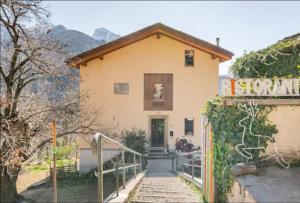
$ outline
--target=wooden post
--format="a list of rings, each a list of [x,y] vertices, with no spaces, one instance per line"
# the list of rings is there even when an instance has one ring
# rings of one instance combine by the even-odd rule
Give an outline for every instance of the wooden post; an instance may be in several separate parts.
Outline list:
[[[103,156],[102,151],[102,138],[101,133],[98,138],[97,148],[98,154],[98,158],[97,156],[98,160],[98,201],[99,203],[103,203],[103,163],[102,154]]]
[[[235,94],[235,80],[233,79],[231,79],[231,96],[234,96]]]
[[[125,168],[125,151],[123,148],[122,153],[122,168],[123,166],[122,175],[122,181],[123,189],[125,189],[125,184],[126,180],[125,173],[126,173]]]
[[[78,170],[78,160],[77,162],[78,154],[78,149],[76,144],[76,150],[75,148],[76,155],[76,159],[75,163],[76,169],[76,173]]]
[[[134,160],[134,166],[135,164],[134,169],[134,175],[136,179],[136,156],[137,155],[133,154],[134,158],[133,156]]]
[[[56,123],[54,120],[52,123],[52,139],[53,155],[53,202],[56,203],[58,202],[57,191],[57,182],[56,165]],[[51,168],[50,169],[51,171]]]
[[[212,202],[214,202],[214,181],[213,174],[214,176],[213,171],[213,136],[212,125],[210,128],[210,176],[209,180],[210,188],[210,197],[209,201]]]

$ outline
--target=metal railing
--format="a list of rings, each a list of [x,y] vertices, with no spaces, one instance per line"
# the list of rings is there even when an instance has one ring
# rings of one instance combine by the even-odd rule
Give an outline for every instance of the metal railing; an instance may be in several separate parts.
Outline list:
[[[177,172],[180,175],[188,179],[200,187],[202,187],[202,180],[201,173],[202,167],[201,154],[201,150],[199,150],[195,151],[182,153],[178,153],[173,159],[172,157],[172,170]],[[176,170],[174,170],[174,159],[175,157],[176,165]],[[191,170],[189,171],[185,171],[183,170],[187,167],[189,169]],[[198,169],[197,178],[196,176],[195,169]],[[184,162],[187,161],[188,161],[188,163]]]
[[[126,177],[126,169],[134,167],[134,176],[135,178],[137,173],[137,169],[138,165],[140,167],[140,171],[142,171],[142,154],[139,153],[123,145],[112,139],[101,133],[99,133],[99,135],[97,145],[98,170],[97,174],[98,180],[98,202],[103,203],[104,196],[103,195],[103,175],[115,172],[116,174],[116,194],[118,197],[119,185],[119,170],[122,170],[122,183],[123,189],[125,189]],[[121,163],[121,168],[117,163],[116,165],[113,169],[105,170],[103,170],[103,141],[106,140],[115,144],[122,148]],[[125,152],[128,152],[133,154],[133,162],[135,162],[131,165],[126,166],[125,161]],[[139,158],[139,163],[136,162],[136,156],[140,157]]]

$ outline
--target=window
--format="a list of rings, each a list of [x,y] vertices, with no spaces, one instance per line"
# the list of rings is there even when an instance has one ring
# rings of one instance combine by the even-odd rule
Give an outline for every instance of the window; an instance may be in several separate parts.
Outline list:
[[[153,97],[153,101],[163,101],[163,91],[164,85],[160,83],[156,83],[154,84],[153,85],[154,90]]]
[[[194,50],[185,50],[185,66],[194,66]]]
[[[194,133],[194,119],[185,119],[185,135],[193,135]]]
[[[114,93],[117,94],[128,94],[129,92],[129,83],[114,83]]]

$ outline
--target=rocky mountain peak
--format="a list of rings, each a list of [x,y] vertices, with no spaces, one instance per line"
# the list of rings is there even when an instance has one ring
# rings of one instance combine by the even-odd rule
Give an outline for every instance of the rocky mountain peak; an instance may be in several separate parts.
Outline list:
[[[102,42],[105,42],[106,43],[114,40],[120,37],[120,35],[114,33],[104,28],[97,28],[94,32],[92,36],[95,40]]]

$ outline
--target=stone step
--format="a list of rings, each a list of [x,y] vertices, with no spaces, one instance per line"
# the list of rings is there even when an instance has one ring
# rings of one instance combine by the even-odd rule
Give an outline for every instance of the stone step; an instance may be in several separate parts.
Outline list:
[[[168,155],[163,152],[151,152],[147,155],[150,156],[163,156]]]
[[[160,194],[139,194],[139,199],[150,199],[154,198],[159,199],[174,199],[175,196],[177,200],[178,199],[191,199],[190,197],[185,194],[180,193],[177,193],[177,195],[172,194],[174,195]]]
[[[130,201],[133,203],[182,203],[192,203],[201,202],[198,195],[187,185],[177,177],[171,172],[166,171],[160,172],[154,172],[155,167],[150,167],[152,170],[144,178],[138,187],[135,193],[133,200]],[[157,163],[153,161],[149,163]]]
[[[148,159],[171,159],[171,157],[170,157],[166,154],[157,155],[153,155],[149,154],[147,158]]]
[[[179,197],[175,196],[169,197],[162,197],[160,198],[156,197],[152,197],[152,198],[148,196],[149,197],[140,197],[132,201],[133,202],[150,202],[161,203],[165,202],[172,203],[184,203],[182,202],[189,203],[199,203],[200,201],[199,199],[195,198]]]
[[[151,147],[150,150],[165,150],[166,147]]]
[[[167,152],[165,148],[151,148],[149,151],[149,153],[166,153]]]
[[[147,189],[145,190],[144,191],[142,187],[141,190],[140,189],[139,194],[147,193],[151,192],[152,193],[156,193],[160,194],[161,193],[168,194],[179,193],[183,191],[177,190],[167,191],[163,191],[155,189],[154,188],[150,190]]]
[[[139,200],[131,200],[130,203],[157,203],[153,201]]]
[[[147,182],[142,184],[141,183],[141,187],[169,187],[170,189],[170,185],[174,184],[178,184],[173,182],[165,183],[158,184],[154,182]]]

